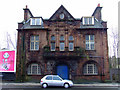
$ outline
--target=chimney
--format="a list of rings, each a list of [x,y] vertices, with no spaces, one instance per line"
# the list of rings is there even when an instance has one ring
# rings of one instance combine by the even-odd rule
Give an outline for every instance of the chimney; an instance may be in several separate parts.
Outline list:
[[[18,23],[18,29],[21,29],[23,27],[23,23],[21,22],[22,23]]]
[[[30,10],[29,10],[27,5],[26,4],[26,8],[22,9],[24,10],[24,20],[27,21],[30,17],[34,17],[33,16]]]
[[[100,3],[99,3],[97,7],[100,7]]]
[[[103,21],[101,23],[105,29],[106,27],[107,29],[107,22]]]
[[[100,3],[99,3],[96,8],[92,15],[93,16],[98,20],[100,21],[102,19],[101,12],[102,7],[100,7]]]

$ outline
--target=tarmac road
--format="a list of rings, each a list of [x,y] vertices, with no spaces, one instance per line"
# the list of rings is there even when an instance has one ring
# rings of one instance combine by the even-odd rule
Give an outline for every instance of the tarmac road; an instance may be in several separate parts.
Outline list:
[[[66,89],[61,87],[49,87],[45,89],[41,88],[41,86],[31,86],[27,85],[27,86],[22,85],[24,86],[20,85],[22,86],[12,85],[3,85],[2,88],[2,90],[116,90],[120,90],[120,88],[118,89],[118,87],[74,87]]]

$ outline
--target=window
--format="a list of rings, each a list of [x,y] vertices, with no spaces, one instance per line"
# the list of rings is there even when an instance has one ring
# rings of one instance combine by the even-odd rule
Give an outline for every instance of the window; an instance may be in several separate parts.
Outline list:
[[[74,48],[73,43],[73,42],[69,42],[69,51],[73,51],[73,46]]]
[[[55,36],[53,36],[55,35],[51,36],[51,41],[55,41]]]
[[[27,71],[28,75],[41,75],[41,70],[40,65],[36,64],[31,64],[30,66],[29,64]]]
[[[59,77],[55,76],[53,76],[53,80],[61,80]]]
[[[94,64],[86,64],[84,67],[83,71],[84,75],[97,75],[98,74],[98,70],[96,65]]]
[[[59,19],[64,19],[64,14],[62,12],[59,17],[61,18]]]
[[[82,18],[83,22],[82,20],[83,24],[84,25],[94,25],[94,17],[84,17]]]
[[[39,36],[31,36],[30,39],[30,50],[39,50]]]
[[[74,50],[73,37],[74,36],[69,36],[69,51],[73,51]]]
[[[86,50],[94,50],[95,49],[94,44],[94,35],[87,35],[85,36],[86,40]]]
[[[55,42],[51,42],[51,51],[55,51]]]
[[[39,25],[43,26],[43,23],[42,18],[31,18],[31,25]]]
[[[64,36],[62,36],[64,35],[60,36],[60,41],[64,41]]]
[[[31,25],[35,25],[35,19],[33,19],[35,18],[31,19]]]
[[[64,51],[65,46],[64,41],[65,40],[63,35],[61,35],[60,38],[60,51]]]
[[[60,42],[60,51],[64,51],[64,42]]]
[[[55,35],[51,36],[51,51],[55,51],[55,36],[53,36]]]
[[[72,41],[73,40],[73,36],[69,36],[69,41]]]
[[[48,76],[47,75],[46,80],[52,80],[52,76]]]

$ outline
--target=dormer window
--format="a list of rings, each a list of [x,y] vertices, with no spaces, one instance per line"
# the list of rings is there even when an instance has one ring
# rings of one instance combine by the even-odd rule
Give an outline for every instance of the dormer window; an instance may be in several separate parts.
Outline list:
[[[43,26],[43,23],[42,18],[31,18],[31,22],[30,25],[39,25]]]
[[[94,17],[93,16],[91,17],[83,17],[82,20],[83,25],[94,25]]]

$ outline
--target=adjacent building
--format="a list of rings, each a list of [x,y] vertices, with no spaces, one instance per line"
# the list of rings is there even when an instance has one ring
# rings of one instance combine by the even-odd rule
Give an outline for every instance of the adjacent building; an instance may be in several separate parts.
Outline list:
[[[18,27],[17,31],[18,31],[17,53],[17,68],[16,75],[17,79],[21,79],[22,80],[27,78],[38,79],[42,78],[44,75],[51,74],[56,74],[60,75],[63,79],[70,79],[75,80],[82,79],[96,81],[104,81],[105,79],[109,79],[109,68],[108,53],[107,26],[107,22],[103,21],[101,17],[102,17],[101,12],[102,6],[101,8],[99,3],[98,5],[91,16],[83,16],[82,18],[78,19],[73,17],[62,4],[53,15],[48,19],[44,19],[41,17],[35,17],[27,7],[23,9],[24,11],[24,19],[22,22],[18,23]],[[46,15],[47,13],[49,11],[46,11]]]

